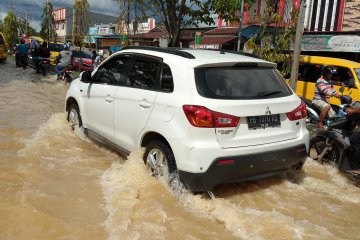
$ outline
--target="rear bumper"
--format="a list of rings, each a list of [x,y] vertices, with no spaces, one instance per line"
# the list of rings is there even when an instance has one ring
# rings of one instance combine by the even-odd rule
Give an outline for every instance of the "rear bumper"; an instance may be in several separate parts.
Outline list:
[[[294,168],[301,168],[305,162],[307,157],[306,145],[299,145],[297,146],[280,150],[264,152],[262,153],[228,157],[215,159],[205,173],[192,173],[179,170],[179,175],[182,182],[193,192],[204,191],[211,191],[216,186],[223,183],[242,182],[264,178],[282,173]],[[219,160],[226,160],[234,160],[233,164],[221,165],[219,164]]]

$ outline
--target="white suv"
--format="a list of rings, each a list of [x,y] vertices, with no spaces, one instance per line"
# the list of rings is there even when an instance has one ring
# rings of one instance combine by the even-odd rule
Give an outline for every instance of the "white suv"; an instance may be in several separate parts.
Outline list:
[[[193,192],[212,190],[216,186],[223,183],[244,181],[262,178],[290,171],[299,171],[306,160],[309,138],[305,122],[306,106],[286,84],[276,69],[276,65],[256,58],[232,52],[190,49],[173,49],[145,47],[131,47],[123,50],[106,59],[93,73],[85,72],[70,84],[66,97],[66,109],[68,113],[68,120],[73,127],[82,127],[87,135],[127,155],[134,150],[145,146],[144,162],[154,176],[164,175],[175,176]]]

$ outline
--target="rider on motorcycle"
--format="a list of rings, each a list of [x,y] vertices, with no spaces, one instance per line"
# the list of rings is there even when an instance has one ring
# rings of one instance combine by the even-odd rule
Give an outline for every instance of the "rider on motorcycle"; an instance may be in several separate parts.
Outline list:
[[[25,60],[23,59],[28,57],[28,50],[29,50],[27,45],[25,44],[25,40],[22,38],[20,41],[20,46],[19,44],[16,48],[16,57],[15,55],[16,61],[16,65],[22,67],[24,68],[22,69],[26,69],[27,65],[24,61]]]
[[[315,92],[314,97],[312,101],[312,104],[321,111],[317,125],[317,128],[321,129],[325,126],[323,126],[323,122],[326,116],[329,118],[334,118],[336,115],[335,111],[332,109],[329,103],[330,97],[334,96],[335,97],[340,98],[341,94],[334,89],[331,81],[333,77],[337,72],[336,68],[335,68],[331,66],[325,66],[322,70],[322,75],[316,82]]]
[[[40,48],[36,48],[34,51],[34,54],[32,60],[35,67],[36,67],[39,62],[45,58],[49,58],[50,56],[50,52],[48,48],[48,45],[46,41],[44,41],[41,46]]]
[[[67,67],[71,64],[72,57],[70,51],[65,48],[64,49],[64,50],[60,52],[59,56],[56,58],[56,62],[58,62],[58,63],[55,68],[55,71],[57,74],[58,81],[61,78],[62,74],[62,70]]]

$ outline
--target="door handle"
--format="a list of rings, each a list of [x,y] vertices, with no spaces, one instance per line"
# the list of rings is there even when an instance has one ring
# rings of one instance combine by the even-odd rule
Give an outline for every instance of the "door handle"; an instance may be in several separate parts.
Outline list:
[[[106,102],[110,103],[114,101],[114,99],[109,96],[108,95],[105,99]]]
[[[151,106],[151,104],[145,100],[144,100],[140,102],[139,105],[140,107],[145,108],[150,108]]]

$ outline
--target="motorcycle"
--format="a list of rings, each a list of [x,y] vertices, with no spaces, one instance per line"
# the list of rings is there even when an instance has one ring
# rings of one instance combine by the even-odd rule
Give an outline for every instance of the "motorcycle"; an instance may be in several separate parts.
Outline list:
[[[46,76],[48,72],[49,68],[50,60],[49,58],[44,58],[40,60],[39,60],[36,65],[35,67],[36,73],[40,73],[41,72],[43,76]]]
[[[18,55],[17,57],[16,55],[16,60],[17,60],[16,64],[18,67],[22,67],[23,69],[27,69],[25,68],[27,67],[29,63],[29,59],[28,55]]]
[[[345,115],[329,122],[325,130],[317,131],[310,141],[309,151],[308,153],[309,157],[323,164],[330,164],[346,175],[351,180],[357,184],[360,184],[360,176],[357,171],[360,169],[360,159],[358,147],[352,143],[352,137],[356,129],[360,123],[360,115],[347,116],[346,112],[346,108],[351,106],[347,104],[344,109],[340,109]]]
[[[64,68],[61,72],[61,78],[60,76],[59,80],[63,80],[64,82],[69,83],[73,80],[73,75],[75,71],[74,70],[72,65],[70,64],[68,67]]]
[[[336,114],[335,118],[326,118],[324,121],[324,128],[326,128],[332,123],[340,120],[346,118],[347,114],[346,113],[346,109],[350,106],[352,102],[352,98],[348,95],[344,95],[340,97],[341,103],[341,105],[335,110]],[[320,110],[313,106],[311,101],[306,99],[301,99],[305,102],[307,110],[307,115],[306,122],[310,124],[315,124],[319,121],[320,117]]]

